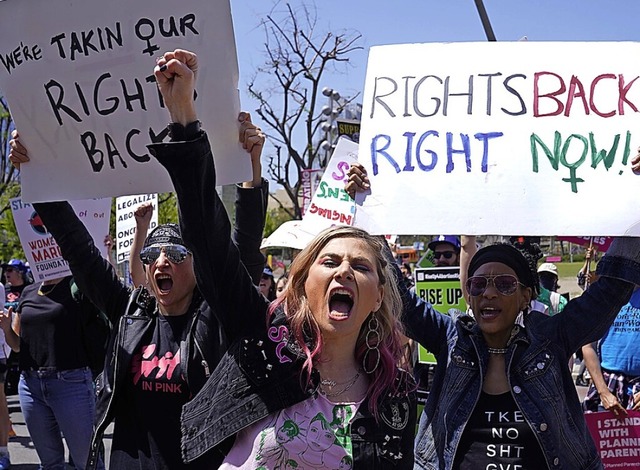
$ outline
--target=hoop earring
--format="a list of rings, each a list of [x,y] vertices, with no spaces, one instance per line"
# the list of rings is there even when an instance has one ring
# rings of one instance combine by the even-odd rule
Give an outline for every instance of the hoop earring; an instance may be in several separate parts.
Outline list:
[[[367,350],[364,355],[363,360],[363,371],[368,374],[372,374],[378,368],[380,361],[380,352],[378,347],[379,343],[379,321],[373,312],[368,320],[368,330],[366,334],[365,343]],[[370,354],[375,354],[375,365],[370,369],[367,368],[367,363],[369,362]],[[371,345],[371,341],[375,336],[375,344]]]

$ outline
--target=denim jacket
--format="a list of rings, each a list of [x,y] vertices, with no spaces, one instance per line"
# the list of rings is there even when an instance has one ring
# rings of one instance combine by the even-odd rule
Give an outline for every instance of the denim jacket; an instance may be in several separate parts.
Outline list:
[[[505,358],[506,372],[512,396],[537,439],[550,469],[602,469],[602,464],[586,425],[568,365],[568,358],[582,345],[596,340],[604,334],[632,293],[634,283],[640,283],[640,239],[621,238],[615,240],[607,255],[599,262],[598,271],[602,277],[579,297],[570,301],[561,314],[551,317],[533,311],[524,316],[524,326],[515,326]],[[435,354],[438,362],[431,391],[421,418],[415,446],[416,469],[451,469],[465,427],[479,399],[488,362],[487,346],[474,318],[453,310],[450,316],[440,314],[413,293],[408,293],[405,322],[410,336]]]
[[[307,399],[316,393],[318,377],[313,373],[309,386],[303,386],[300,379],[304,358],[288,331],[288,325],[283,310],[276,310],[267,323],[268,302],[251,283],[229,236],[229,220],[215,189],[215,172],[208,139],[204,135],[196,141],[170,145],[162,144],[153,146],[152,153],[168,170],[178,197],[182,235],[194,253],[196,277],[205,298],[220,316],[230,348],[201,391],[183,408],[182,423],[183,438],[182,443],[183,460],[205,459],[211,468],[217,467],[231,447],[237,432],[265,417]],[[382,401],[379,423],[369,412],[366,400],[360,407],[351,425],[354,465],[358,468],[412,468],[416,402],[413,392],[399,396],[387,395]],[[209,237],[199,236],[204,231]]]

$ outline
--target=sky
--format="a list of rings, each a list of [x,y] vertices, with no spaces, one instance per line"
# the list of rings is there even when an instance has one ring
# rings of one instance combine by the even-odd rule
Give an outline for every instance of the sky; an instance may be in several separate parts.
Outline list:
[[[386,44],[483,41],[487,40],[474,0],[318,0],[316,4],[318,17],[318,27],[330,31],[354,30],[362,35],[361,43],[363,50],[354,52],[349,58],[352,66],[340,73],[328,74],[323,85],[336,89],[345,97],[363,91],[368,51],[371,46]],[[536,0],[532,1],[514,0],[484,0],[484,5],[498,41],[516,41],[525,36],[531,41],[640,41],[640,0]],[[255,68],[263,62],[264,31],[258,26],[261,18],[268,13],[273,4],[270,0],[231,0],[240,74],[241,103],[244,109],[253,109],[256,105],[244,91]],[[302,0],[293,0],[291,5],[299,5]]]

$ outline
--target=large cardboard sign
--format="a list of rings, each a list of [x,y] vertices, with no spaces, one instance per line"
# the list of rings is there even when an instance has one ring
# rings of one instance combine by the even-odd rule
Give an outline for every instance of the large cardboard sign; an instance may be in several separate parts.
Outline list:
[[[359,195],[355,224],[375,233],[427,234],[434,233],[557,235],[640,235],[640,212],[636,199],[640,179],[629,169],[640,143],[640,64],[627,59],[640,55],[639,43],[586,43],[486,42],[482,43],[413,44],[372,47],[370,51],[364,95],[359,160],[368,169],[372,192]]]
[[[238,69],[229,0],[160,0],[145,2],[84,0],[5,0],[0,3],[0,88],[8,100],[13,118],[31,157],[31,163],[21,166],[22,196],[26,202],[125,195],[172,191],[172,186],[167,173],[148,152],[146,144],[169,139],[166,128],[169,118],[153,77],[154,62],[162,53],[180,48],[195,51],[199,58],[196,101],[199,118],[210,136],[220,185],[250,179],[250,162],[238,141],[239,98],[237,93]]]
[[[132,246],[136,231],[136,223],[134,213],[137,207],[143,203],[151,203],[153,206],[153,212],[149,226],[148,233],[158,225],[158,198],[157,194],[143,194],[145,195],[125,196],[116,199],[116,262],[119,264],[129,260],[130,251]]]
[[[17,230],[26,258],[29,263],[35,282],[67,276],[70,272],[67,261],[63,259],[58,245],[31,205],[22,201],[21,198],[14,198],[9,201]],[[108,254],[104,242],[105,238],[109,233],[109,225],[111,205],[111,198],[88,200],[70,201],[72,207],[91,235],[102,256],[108,259]]]
[[[612,413],[608,411],[593,413],[585,413],[585,419],[605,469],[615,469],[619,468],[630,469],[640,469],[640,411],[627,410],[628,416],[620,420]]]

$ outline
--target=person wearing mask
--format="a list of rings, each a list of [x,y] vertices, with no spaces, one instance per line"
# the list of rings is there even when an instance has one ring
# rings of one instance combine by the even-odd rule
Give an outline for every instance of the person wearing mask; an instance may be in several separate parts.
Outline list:
[[[79,288],[109,319],[113,326],[103,373],[97,383],[97,419],[86,469],[97,468],[102,439],[110,423],[114,424],[109,468],[120,470],[199,468],[182,462],[180,448],[180,413],[183,405],[200,390],[218,363],[228,345],[216,313],[196,285],[192,251],[186,244],[176,223],[159,225],[147,236],[139,256],[145,269],[146,282],[132,292],[118,277],[110,263],[102,258],[90,235],[67,202],[34,203],[34,208],[56,240]],[[238,120],[240,141],[251,157],[254,178],[237,189],[235,238],[244,264],[256,283],[266,261],[259,249],[263,232],[268,184],[261,176],[260,156],[265,136],[252,122],[249,113],[240,113]],[[9,159],[17,166],[29,162],[27,151],[20,142],[18,134],[14,131]],[[171,138],[196,138],[200,132],[192,127],[186,128],[174,122],[168,126]],[[206,232],[200,231],[200,236],[210,241]],[[173,142],[160,145],[173,148]]]
[[[232,342],[228,352],[200,392],[183,408],[182,423],[183,432],[182,451],[186,461],[206,461],[210,468],[358,468],[377,469],[411,468],[416,404],[410,375],[396,368],[401,355],[399,314],[401,306],[390,262],[383,256],[384,242],[356,228],[336,226],[319,234],[293,261],[284,296],[272,303],[254,288],[229,237],[229,219],[214,187],[215,170],[207,135],[203,133],[196,139],[185,141],[172,148],[151,146],[152,154],[168,171],[178,196],[181,228],[187,243],[193,248],[198,285],[221,316],[227,338]],[[173,121],[181,117],[183,126],[197,120],[192,97],[198,58],[185,50],[165,53],[154,73]],[[204,229],[213,239],[205,240],[196,235]],[[202,218],[204,214],[215,213],[215,218]]]

